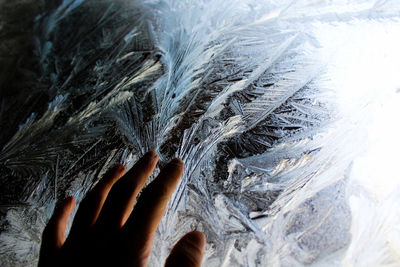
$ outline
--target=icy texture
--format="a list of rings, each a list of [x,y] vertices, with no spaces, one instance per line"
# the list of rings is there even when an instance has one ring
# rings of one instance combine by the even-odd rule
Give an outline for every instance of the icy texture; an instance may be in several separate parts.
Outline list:
[[[396,19],[400,11],[397,1],[256,1],[126,1],[96,0],[27,1],[1,3],[2,62],[0,119],[2,124],[0,161],[1,171],[1,207],[0,266],[32,266],[36,264],[41,232],[51,214],[56,201],[73,194],[79,202],[108,168],[119,161],[130,167],[134,161],[151,148],[160,154],[159,168],[173,157],[181,157],[185,163],[185,172],[157,233],[149,266],[161,266],[174,243],[188,230],[199,229],[206,234],[208,242],[204,266],[253,266],[340,265],[345,257],[348,264],[360,264],[359,253],[346,254],[347,249],[354,246],[351,233],[351,212],[348,201],[348,175],[355,152],[343,149],[356,137],[342,125],[333,89],[328,87],[326,71],[329,61],[316,35],[319,25],[347,25],[366,20],[376,23]],[[372,265],[383,258],[390,264],[394,259],[390,253],[373,260]]]

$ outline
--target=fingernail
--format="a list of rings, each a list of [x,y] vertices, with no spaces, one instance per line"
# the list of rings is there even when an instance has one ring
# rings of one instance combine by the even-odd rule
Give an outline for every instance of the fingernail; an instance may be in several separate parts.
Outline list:
[[[68,203],[71,203],[75,205],[75,198],[72,196],[68,196],[67,199],[68,199]]]
[[[75,198],[72,196],[67,196],[65,199],[60,202],[56,203],[56,205],[55,210],[57,211],[61,211],[67,206],[74,202],[75,202]]]
[[[203,249],[205,247],[206,243],[206,239],[205,234],[199,231],[195,230],[190,233],[190,239],[194,242],[201,245]]]
[[[126,170],[125,166],[121,164],[118,164],[113,167],[116,172],[122,172]]]
[[[172,159],[169,163],[169,164],[174,165],[179,167],[184,166],[184,162],[180,159],[179,158],[176,158]]]
[[[65,198],[65,202],[66,201],[70,202],[75,200],[76,199],[72,196],[68,196]]]
[[[142,157],[145,159],[152,162],[158,158],[158,156],[156,152],[152,150],[150,151],[149,151]]]
[[[193,248],[198,248],[203,254],[206,244],[206,239],[205,235],[201,232],[197,231],[192,231],[194,232],[187,233],[184,238],[184,245],[188,250],[193,251]]]

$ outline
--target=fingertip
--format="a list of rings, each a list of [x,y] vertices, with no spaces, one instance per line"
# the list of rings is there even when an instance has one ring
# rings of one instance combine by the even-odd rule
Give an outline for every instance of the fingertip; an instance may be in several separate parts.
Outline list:
[[[206,243],[205,235],[201,232],[197,231],[192,231],[183,236],[174,247],[171,252],[166,261],[165,265],[166,267],[177,266],[183,266],[198,267],[201,265],[202,259],[204,255],[204,251]]]
[[[166,172],[170,174],[175,174],[171,176],[174,177],[178,179],[178,181],[181,177],[184,169],[184,163],[181,159],[177,158],[175,158],[171,160],[165,167]]]
[[[126,170],[125,166],[122,164],[119,163],[114,166],[114,167],[117,172],[125,172]]]
[[[186,248],[193,247],[191,248],[196,247],[201,253],[202,254],[203,253],[206,245],[206,238],[204,234],[202,232],[198,231],[192,231],[183,236],[181,240],[183,242],[180,245]]]
[[[153,171],[158,161],[158,155],[154,150],[150,150],[142,156],[139,160],[131,170],[131,172],[136,173],[141,170],[144,170],[147,174],[147,176],[151,174]]]
[[[146,153],[145,153],[141,159],[141,163],[142,162],[146,165],[150,165],[152,169],[153,167],[154,169],[156,162],[157,164],[158,158],[158,154],[153,150],[151,150]]]
[[[169,163],[169,164],[174,166],[181,167],[183,168],[184,166],[184,162],[179,158],[176,158],[172,159]]]
[[[158,153],[157,155],[156,151],[152,150],[149,151],[143,156],[149,159],[155,159],[157,158],[158,160]]]
[[[68,203],[75,204],[75,200],[76,201],[74,197],[73,196],[69,196],[65,198],[67,199],[63,200]]]
[[[195,230],[195,231],[190,232],[186,234],[187,238],[192,242],[198,244],[201,249],[204,250],[206,243],[206,239],[205,234],[199,231]]]
[[[109,190],[113,184],[123,176],[125,175],[126,171],[126,170],[125,166],[119,163],[115,165],[106,172],[104,176],[100,181],[98,186],[100,191],[104,189],[105,189]]]
[[[73,196],[69,196],[65,198],[62,204],[61,211],[62,215],[61,216],[63,219],[68,221],[69,216],[75,207],[76,203],[76,201],[74,197]]]
[[[178,158],[174,158],[165,165],[162,169],[158,177],[154,182],[158,184],[160,183],[166,185],[171,188],[174,189],[176,185],[176,184],[180,179],[183,173],[184,168],[184,164],[182,160]]]
[[[52,218],[53,217],[60,219],[66,216],[65,214],[68,213],[68,214],[72,211],[75,206],[75,199],[73,196],[69,196],[65,198],[65,199],[58,203],[57,207],[56,205]]]
[[[119,163],[115,165],[112,170],[115,176],[119,176],[119,177],[123,176],[126,172],[126,170],[125,166]]]
[[[69,209],[69,210],[73,210],[75,208],[76,202],[75,198],[73,196],[69,196],[64,200],[66,204]]]

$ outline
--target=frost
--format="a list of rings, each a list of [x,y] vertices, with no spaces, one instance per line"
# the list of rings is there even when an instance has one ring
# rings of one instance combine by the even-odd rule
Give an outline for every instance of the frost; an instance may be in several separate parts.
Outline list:
[[[288,1],[156,0],[140,1],[82,0],[38,1],[27,0],[3,3],[0,30],[6,45],[0,47],[2,61],[0,119],[3,131],[0,137],[1,211],[0,266],[36,265],[41,233],[57,201],[68,195],[75,196],[78,203],[109,167],[119,162],[128,167],[147,151],[154,148],[160,156],[158,169],[175,156],[185,161],[185,171],[157,233],[149,266],[162,266],[170,248],[185,232],[195,229],[203,231],[208,239],[204,266],[266,266],[341,265],[372,266],[397,263],[400,249],[398,229],[394,227],[400,220],[392,211],[398,208],[398,182],[375,191],[373,179],[365,179],[359,158],[366,150],[366,121],[384,121],[378,129],[396,125],[400,68],[396,63],[379,74],[378,68],[400,60],[395,36],[400,34],[400,5],[393,1]],[[373,115],[382,103],[390,103],[391,108],[376,120]],[[378,136],[388,135],[394,146],[397,138],[389,132],[375,131]],[[375,39],[383,54],[367,45]],[[396,164],[391,160],[386,169]],[[375,147],[374,152],[385,153]]]

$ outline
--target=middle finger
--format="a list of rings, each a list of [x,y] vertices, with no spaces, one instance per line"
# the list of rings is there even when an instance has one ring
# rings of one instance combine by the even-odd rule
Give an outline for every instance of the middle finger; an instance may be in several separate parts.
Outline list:
[[[127,174],[115,183],[109,194],[103,207],[98,220],[95,226],[97,231],[114,231],[119,229],[124,225],[132,210],[138,194],[141,190],[149,176],[152,174],[157,163],[158,157],[155,151],[150,151],[143,156],[131,169]]]

